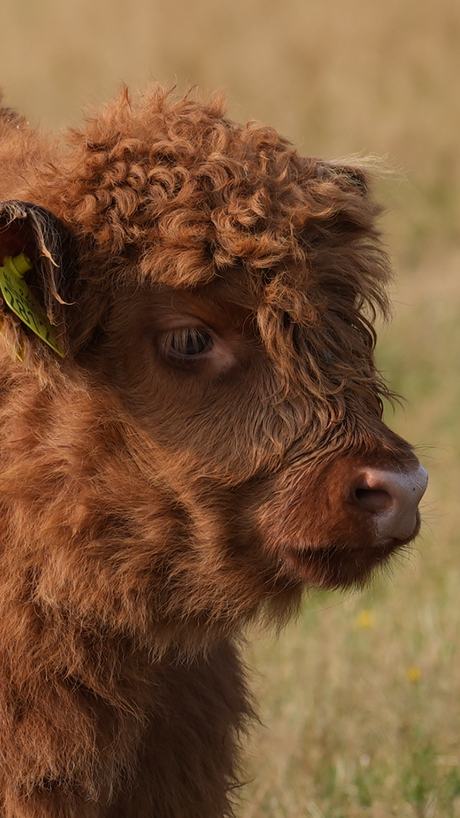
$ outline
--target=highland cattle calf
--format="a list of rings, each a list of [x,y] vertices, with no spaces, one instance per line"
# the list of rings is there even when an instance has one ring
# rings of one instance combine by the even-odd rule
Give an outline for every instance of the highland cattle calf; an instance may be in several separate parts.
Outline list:
[[[382,396],[388,394],[373,362],[375,314],[387,309],[388,262],[380,244],[366,170],[302,157],[271,128],[252,123],[240,128],[224,116],[221,103],[178,99],[157,86],[135,105],[126,94],[91,121],[58,141],[36,133],[8,108],[0,114],[1,387],[0,398],[0,818],[219,818],[233,814],[229,793],[236,785],[238,741],[252,715],[237,646],[242,627],[259,614],[279,621],[296,609],[303,587],[336,588],[362,584],[373,570],[416,536],[426,476],[409,446],[382,423]]]

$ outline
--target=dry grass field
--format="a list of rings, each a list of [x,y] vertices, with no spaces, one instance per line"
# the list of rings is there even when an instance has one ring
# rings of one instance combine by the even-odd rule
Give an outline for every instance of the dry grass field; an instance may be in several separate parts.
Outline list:
[[[197,83],[203,91],[227,89],[231,117],[241,121],[252,118],[268,121],[290,136],[303,153],[335,157],[355,152],[380,154],[395,171],[378,182],[379,194],[388,207],[382,223],[397,272],[394,323],[380,332],[379,362],[392,386],[407,398],[402,407],[388,411],[388,423],[418,445],[432,480],[424,505],[425,526],[417,545],[361,595],[315,595],[306,600],[301,617],[278,637],[253,631],[248,652],[262,717],[247,750],[246,779],[237,818],[454,818],[460,815],[460,256],[460,5],[458,0],[202,0],[97,0],[3,0],[0,16],[2,28],[1,82],[8,104],[22,108],[33,122],[52,129],[79,120],[81,109],[113,95],[122,80],[139,90],[153,77],[184,88]]]

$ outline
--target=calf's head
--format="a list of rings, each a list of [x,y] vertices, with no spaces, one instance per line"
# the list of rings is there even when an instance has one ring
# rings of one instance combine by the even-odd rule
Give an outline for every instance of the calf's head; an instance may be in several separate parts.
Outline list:
[[[271,129],[257,125],[237,126],[225,119],[219,102],[203,105],[188,99],[175,101],[159,90],[135,106],[126,96],[83,129],[72,133],[66,151],[41,167],[27,188],[27,202],[9,200],[0,211],[0,248],[4,256],[27,252],[34,267],[25,277],[55,328],[66,356],[61,360],[4,307],[2,332],[12,348],[21,346],[23,364],[11,352],[10,378],[31,382],[40,375],[42,412],[36,413],[34,447],[39,439],[67,485],[68,563],[69,575],[75,554],[92,560],[93,604],[107,610],[107,576],[119,611],[136,608],[138,618],[226,625],[253,615],[263,604],[288,608],[304,586],[344,587],[363,582],[372,570],[419,533],[418,505],[427,479],[409,445],[390,431],[382,421],[382,398],[389,394],[373,362],[375,313],[387,311],[385,291],[390,269],[374,223],[379,211],[370,197],[365,169],[301,157]],[[69,509],[69,484],[75,494]]]

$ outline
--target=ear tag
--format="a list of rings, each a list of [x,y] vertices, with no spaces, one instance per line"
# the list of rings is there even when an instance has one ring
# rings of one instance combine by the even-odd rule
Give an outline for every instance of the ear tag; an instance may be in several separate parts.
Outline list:
[[[58,343],[54,329],[45,312],[32,293],[23,278],[26,273],[32,269],[32,265],[26,254],[21,254],[15,257],[6,256],[3,261],[3,266],[0,266],[0,290],[7,305],[20,319],[28,327],[62,358],[65,354]]]

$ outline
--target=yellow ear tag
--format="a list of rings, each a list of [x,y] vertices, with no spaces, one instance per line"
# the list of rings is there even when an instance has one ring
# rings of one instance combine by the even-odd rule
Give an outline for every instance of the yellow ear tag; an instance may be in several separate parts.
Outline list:
[[[7,305],[20,319],[27,326],[51,348],[63,358],[65,354],[60,347],[56,337],[55,331],[45,312],[32,293],[23,278],[26,273],[32,269],[32,265],[26,254],[21,254],[15,257],[6,256],[3,261],[3,266],[0,266],[0,290]]]

